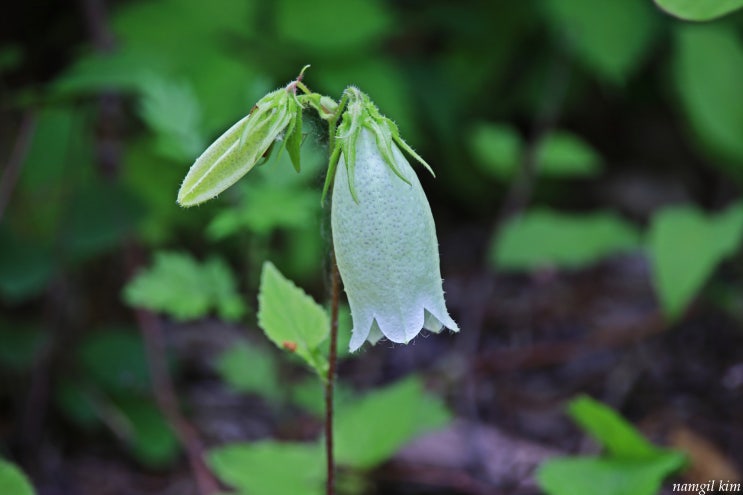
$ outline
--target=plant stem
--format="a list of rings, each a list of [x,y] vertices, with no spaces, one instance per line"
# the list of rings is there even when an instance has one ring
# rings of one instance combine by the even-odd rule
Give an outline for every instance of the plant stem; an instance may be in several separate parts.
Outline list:
[[[35,112],[31,110],[27,110],[24,115],[10,157],[4,170],[0,178],[0,219],[2,219],[5,209],[8,205],[14,189],[17,184],[21,170],[31,144],[32,139],[35,132],[37,119]]]
[[[204,447],[198,432],[181,412],[174,384],[166,363],[167,347],[160,322],[152,312],[137,308],[135,315],[144,343],[148,370],[152,381],[152,388],[156,404],[181,445],[188,461],[197,489],[198,495],[212,495],[221,492],[218,482],[204,460]],[[126,258],[127,269],[130,279],[142,264],[140,250],[134,243],[127,247]]]
[[[335,495],[335,474],[333,428],[334,404],[334,389],[336,370],[337,356],[338,315],[340,295],[340,276],[337,265],[334,251],[331,240],[330,256],[331,306],[330,339],[329,345],[328,368],[325,385],[326,414],[325,419],[325,438],[327,469],[326,495]],[[328,121],[329,131],[329,148],[331,156],[335,145],[337,124],[341,116],[348,97],[344,94],[333,117]],[[332,174],[330,169],[327,174]]]
[[[331,319],[329,353],[328,359],[329,363],[325,386],[326,415],[325,416],[325,436],[327,468],[327,484],[326,495],[334,495],[334,484],[335,472],[333,442],[334,391],[334,385],[336,372],[337,354],[338,316],[340,293],[340,287],[339,274],[335,259],[334,252],[331,251]]]

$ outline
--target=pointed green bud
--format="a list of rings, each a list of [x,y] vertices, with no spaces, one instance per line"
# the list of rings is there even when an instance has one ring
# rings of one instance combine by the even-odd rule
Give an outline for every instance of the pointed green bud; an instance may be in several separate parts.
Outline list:
[[[298,169],[298,147],[301,140],[301,118],[302,106],[290,85],[285,88],[281,88],[266,95],[256,103],[250,114],[237,122],[208,147],[196,160],[185,177],[178,194],[177,202],[182,206],[187,207],[199,204],[215,197],[233,184],[252,169],[269,151],[274,142],[286,138],[290,141],[290,156]]]

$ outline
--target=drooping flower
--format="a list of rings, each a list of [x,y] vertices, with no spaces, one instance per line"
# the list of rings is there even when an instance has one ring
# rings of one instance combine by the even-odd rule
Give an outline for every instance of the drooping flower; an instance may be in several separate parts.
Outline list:
[[[424,329],[438,333],[445,327],[458,332],[458,326],[449,315],[445,306],[434,221],[428,202],[416,174],[400,150],[398,145],[427,166],[400,137],[393,123],[381,115],[367,96],[354,88],[348,88],[349,103],[337,136],[338,147],[334,152],[339,162],[335,169],[331,213],[332,234],[337,264],[350,305],[353,322],[353,332],[350,344],[351,351],[355,351],[367,340],[374,343],[384,336],[395,343],[407,343]]]
[[[279,139],[284,138],[288,143],[292,140],[301,140],[301,117],[302,107],[290,85],[285,88],[281,88],[266,95],[258,101],[251,112],[231,127],[215,141],[198,157],[186,176],[178,193],[177,202],[183,207],[193,206],[214,198],[251,170],[270,150],[271,146]],[[298,168],[298,161],[290,149],[290,155]]]

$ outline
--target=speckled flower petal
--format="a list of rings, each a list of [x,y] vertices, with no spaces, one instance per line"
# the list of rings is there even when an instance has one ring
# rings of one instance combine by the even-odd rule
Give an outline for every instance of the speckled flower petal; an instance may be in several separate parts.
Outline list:
[[[446,311],[439,266],[438,245],[431,211],[417,176],[396,145],[392,144],[392,152],[398,172],[407,180],[401,180],[385,161],[374,135],[369,129],[363,127],[356,141],[355,167],[337,166],[334,182],[331,215],[333,239],[337,263],[350,304],[354,328],[350,346],[353,352],[367,340],[377,341],[380,333],[393,342],[408,343],[424,328],[438,333],[443,326],[458,332],[458,327]],[[358,203],[354,200],[349,188],[348,170],[354,170]]]

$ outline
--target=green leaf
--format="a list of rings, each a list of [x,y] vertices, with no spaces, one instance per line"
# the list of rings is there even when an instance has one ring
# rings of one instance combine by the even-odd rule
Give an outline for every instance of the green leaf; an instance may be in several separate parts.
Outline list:
[[[411,439],[427,430],[438,428],[446,424],[451,418],[444,406],[438,399],[426,394],[420,380],[414,377],[396,383],[383,389],[370,392],[361,400],[349,402],[338,407],[335,434],[336,457],[339,463],[359,469],[370,469],[388,459]]]
[[[155,404],[149,400],[133,399],[116,402],[115,407],[119,409],[126,426],[126,440],[136,458],[141,462],[151,467],[163,467],[173,462],[181,449],[178,441],[164,417]]]
[[[475,127],[471,133],[469,145],[476,164],[486,173],[500,180],[512,180],[518,169],[525,159],[525,146],[521,137],[512,126],[502,124],[482,123]],[[577,135],[563,131],[555,131],[544,137],[537,145],[535,161],[537,175],[551,177],[581,177],[595,175],[600,172],[602,161],[599,154]]]
[[[127,304],[164,312],[176,319],[183,321],[200,318],[208,314],[213,309],[224,319],[235,321],[244,315],[246,308],[236,288],[236,283],[230,269],[221,260],[214,258],[200,264],[187,254],[163,251],[156,253],[153,266],[137,274],[124,289],[124,298]]]
[[[589,69],[593,71],[601,78],[613,83],[623,83],[635,72],[649,51],[656,27],[652,8],[646,0],[608,0],[598,3],[593,0],[547,0],[545,4],[548,21],[559,35],[565,38],[579,60]]]
[[[650,460],[628,460],[581,457],[549,460],[540,467],[536,475],[539,485],[548,495],[596,495],[597,487],[601,487],[601,493],[607,495],[654,495],[658,493],[663,479],[670,474],[681,468],[684,462],[683,455],[675,453],[669,453]]]
[[[0,226],[0,297],[4,300],[10,302],[20,302],[39,295],[47,288],[47,284],[53,275],[54,263],[53,254],[51,248],[32,241],[17,237],[7,229]]]
[[[224,56],[217,54],[211,54],[201,60],[199,64],[195,64],[185,67],[186,75],[193,88],[203,113],[203,129],[207,136],[215,136],[234,122],[250,112],[253,104],[273,89],[273,82],[254,67],[243,56]]]
[[[278,365],[272,355],[267,350],[255,347],[246,341],[242,341],[232,346],[218,357],[215,365],[222,378],[230,387],[239,392],[248,393],[256,393],[275,402],[280,401],[282,394],[278,374]]]
[[[233,444],[209,450],[207,457],[207,462],[221,480],[236,489],[241,493],[256,495],[299,494],[306,495],[321,495],[324,475],[324,459],[321,448],[316,444],[281,443],[265,441],[246,444]]]
[[[266,235],[279,228],[288,229],[297,229],[313,221],[319,210],[319,195],[317,191],[305,188],[288,188],[282,185],[262,184],[256,184],[247,181],[243,187],[244,193],[241,204],[237,207],[220,211],[214,218],[207,228],[207,236],[214,240],[222,239],[247,230],[262,235]]]
[[[139,53],[153,53],[166,63],[180,69],[208,59],[204,53],[214,55],[216,51],[224,46],[225,39],[244,39],[247,33],[255,33],[254,20],[257,3],[240,0],[221,0],[217,9],[205,8],[204,2],[197,0],[164,0],[155,4],[147,2],[138,2],[122,4],[115,10],[112,22],[114,32],[121,45]]]
[[[648,244],[653,271],[653,281],[664,311],[672,320],[679,317],[697,291],[699,291],[721,261],[738,250],[743,232],[743,204],[737,203],[717,215],[707,215],[692,206],[666,208],[654,216],[649,229]]]
[[[708,21],[725,15],[743,7],[743,0],[655,0],[655,3],[661,8],[670,14],[685,20],[696,21]]]
[[[325,373],[327,364],[318,347],[328,336],[330,324],[326,311],[301,289],[284,277],[272,263],[266,261],[263,266],[258,299],[259,303],[258,322],[268,338],[278,347],[293,352],[304,360],[323,377]]]
[[[509,180],[514,176],[522,159],[523,151],[522,139],[514,128],[508,125],[484,123],[474,128],[470,136],[469,145],[475,159],[475,163],[485,172],[501,180]]]
[[[737,32],[731,28],[717,25],[682,26],[677,30],[674,60],[674,75],[681,101],[692,126],[703,143],[724,157],[739,163],[743,163],[743,100],[740,96],[740,89],[743,85],[743,46]]]
[[[120,180],[130,191],[134,191],[148,213],[137,225],[138,235],[142,237],[147,245],[152,246],[166,243],[174,234],[182,232],[186,228],[200,228],[213,214],[212,207],[195,210],[184,210],[171,199],[176,196],[184,170],[155,151],[151,137],[129,140],[123,158]]]
[[[319,419],[323,419],[326,411],[326,406],[324,394],[325,388],[325,384],[314,376],[307,376],[299,381],[291,384],[290,394],[289,398],[292,404],[299,407]],[[343,404],[350,403],[356,399],[353,389],[341,382],[336,382],[334,389],[334,401],[336,409],[341,408]]]
[[[307,10],[305,3],[300,0],[282,0],[277,3],[276,20],[277,30],[280,37],[295,44],[300,47],[314,51],[319,55],[342,52],[351,53],[380,40],[386,34],[391,31],[393,20],[386,7],[387,3],[376,0],[317,0],[312,3],[311,10]],[[349,13],[352,13],[353,20],[349,21]]]
[[[550,495],[592,495],[596,493],[596,487],[600,485],[602,493],[612,495],[653,495],[657,493],[663,478],[682,468],[686,458],[680,453],[656,447],[646,440],[635,428],[611,408],[586,396],[582,396],[569,403],[569,414],[579,425],[605,447],[605,454],[600,457],[575,457],[549,460],[540,466],[537,475],[538,484]]]
[[[94,93],[114,90],[135,93],[142,87],[142,83],[158,64],[157,59],[151,53],[144,51],[134,52],[125,48],[113,53],[101,54],[95,53],[80,58],[67,69],[52,83],[52,90],[63,95],[72,95]]]
[[[579,137],[571,133],[563,131],[557,131],[549,134],[538,144],[536,155],[537,174],[541,176],[568,177],[580,177],[597,175],[601,170],[602,160],[599,154],[589,145]]]
[[[547,266],[554,266],[562,268],[581,268],[597,262],[606,257],[636,248],[639,243],[639,235],[635,228],[612,213],[606,212],[578,215],[564,214],[547,210],[533,210],[508,222],[496,237],[490,248],[490,261],[496,268],[512,270],[532,270]]]
[[[27,195],[40,192],[45,195],[47,199],[56,186],[70,180],[69,161],[86,160],[81,155],[90,153],[89,148],[93,147],[89,139],[90,130],[86,126],[86,114],[75,106],[44,106],[39,112],[34,134],[24,163],[19,185]]]
[[[202,121],[200,104],[190,85],[184,81],[174,81],[151,73],[141,85],[141,91],[140,114],[157,136],[156,149],[165,157],[184,162],[190,162],[205,148],[205,140],[202,133]]]
[[[66,247],[74,257],[80,259],[99,255],[120,245],[124,238],[133,231],[137,223],[145,212],[133,193],[120,186],[99,182],[88,185],[79,191],[71,198],[64,231]]]
[[[10,495],[34,495],[35,492],[30,482],[24,473],[17,467],[13,464],[4,460],[0,459],[0,493]]]
[[[655,457],[661,451],[644,438],[636,429],[613,409],[587,396],[581,396],[569,402],[568,411],[570,416],[582,429],[586,431],[605,448],[608,455],[618,459],[637,460]]]
[[[85,376],[108,393],[115,395],[142,395],[150,392],[150,381],[146,355],[144,345],[138,333],[129,330],[119,329],[97,331],[91,334],[81,343],[78,349],[78,358],[83,368]]]
[[[98,406],[92,393],[80,383],[76,382],[71,379],[64,377],[55,385],[55,401],[58,408],[62,411],[66,418],[74,422],[76,426],[90,430],[100,425]]]

